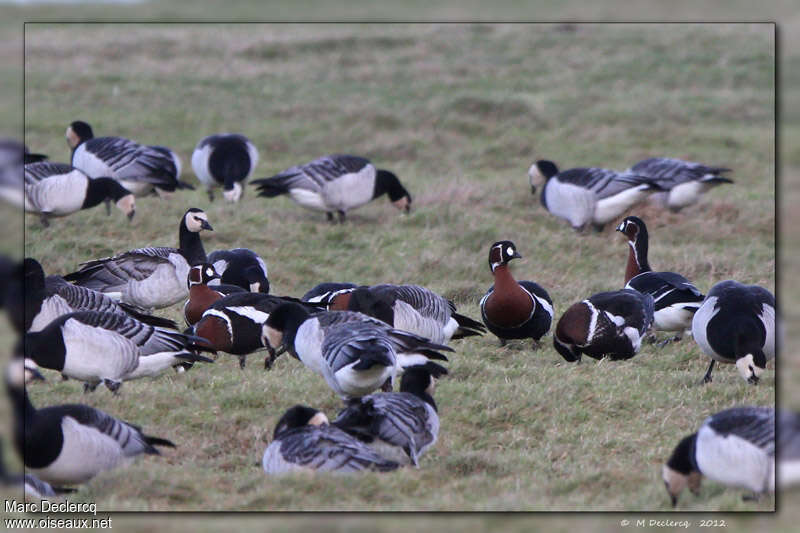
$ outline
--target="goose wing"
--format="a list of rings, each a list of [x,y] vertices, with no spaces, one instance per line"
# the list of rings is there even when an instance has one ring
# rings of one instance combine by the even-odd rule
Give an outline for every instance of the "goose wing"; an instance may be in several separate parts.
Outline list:
[[[179,249],[164,247],[152,247],[132,250],[118,255],[89,261],[81,264],[81,268],[77,271],[66,275],[64,279],[92,289],[105,292],[111,288],[125,285],[129,280],[140,281],[148,277],[162,264],[170,263],[169,258],[171,254],[180,254]]]
[[[321,426],[305,426],[286,433],[280,440],[280,453],[286,461],[299,466],[321,471],[353,472],[372,469],[382,471],[392,470],[398,468],[399,464],[385,459],[359,441],[338,428],[328,425]]]
[[[729,168],[719,167],[711,167],[698,163],[672,158],[648,158],[637,163],[630,168],[630,172],[641,175],[648,176],[657,180],[662,187],[669,189],[677,185],[688,181],[699,180],[709,175],[715,176],[731,170]]]
[[[25,184],[33,184],[54,176],[68,174],[72,172],[82,172],[72,166],[67,164],[53,162],[44,161],[34,163],[26,164],[24,168]]]
[[[708,418],[703,424],[710,426],[717,434],[724,436],[735,435],[765,450],[768,455],[775,455],[775,409],[767,407],[738,407],[725,410],[715,414]]]
[[[360,172],[365,167],[371,164],[367,159],[356,156],[340,154],[334,154],[321,157],[302,165],[294,166],[272,177],[252,181],[253,184],[261,186],[265,190],[277,186],[283,190],[298,188],[318,192],[328,183],[349,174]]]
[[[569,169],[554,176],[561,182],[576,185],[592,191],[600,199],[610,197],[631,188],[646,184],[652,184],[653,180],[645,176],[628,173],[622,173],[608,169],[592,167],[593,168],[581,168]]]
[[[116,179],[143,182],[166,187],[171,190],[177,185],[177,170],[172,156],[158,149],[138,144],[128,139],[117,137],[103,137],[90,140],[84,143],[85,151],[104,163],[113,174]],[[78,168],[87,163],[80,155],[74,155],[73,164]]]

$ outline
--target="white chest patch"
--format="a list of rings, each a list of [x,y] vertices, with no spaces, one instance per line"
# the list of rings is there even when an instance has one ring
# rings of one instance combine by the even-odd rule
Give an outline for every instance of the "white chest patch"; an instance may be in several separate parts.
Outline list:
[[[328,366],[321,353],[321,346],[324,339],[324,333],[319,326],[319,321],[313,318],[305,321],[298,329],[295,339],[295,350],[302,363],[313,371],[319,374],[324,374],[323,368]]]
[[[563,183],[552,177],[545,186],[544,192],[548,210],[553,214],[561,218],[568,220],[572,227],[577,228],[583,226],[591,221],[595,210],[596,202],[596,197],[593,192],[579,186],[568,183]]]
[[[707,426],[702,426],[698,432],[696,450],[696,458],[698,466],[704,475],[713,480],[729,486],[741,487],[758,493],[768,490],[774,490],[774,458],[767,455],[765,451],[746,440],[731,434],[723,437]],[[771,478],[773,482],[773,486],[768,485]]]
[[[717,357],[714,351],[708,341],[706,328],[711,319],[719,312],[719,308],[715,308],[718,299],[715,295],[707,298],[695,314],[692,320],[692,334],[695,340],[704,353],[716,359]]]
[[[644,184],[621,192],[613,196],[599,200],[594,213],[593,222],[599,224],[604,224],[616,219],[620,215],[636,204],[642,201],[650,194],[650,190]]]
[[[363,205],[372,200],[375,182],[375,168],[371,165],[367,165],[361,171],[344,175],[335,180],[326,183],[322,190],[322,196],[329,209],[346,211]]]

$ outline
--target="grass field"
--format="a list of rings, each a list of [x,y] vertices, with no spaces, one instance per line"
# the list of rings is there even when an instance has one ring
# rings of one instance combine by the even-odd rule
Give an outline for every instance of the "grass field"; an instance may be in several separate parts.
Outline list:
[[[273,292],[298,296],[319,281],[419,283],[455,300],[461,312],[479,318],[478,301],[492,281],[486,260],[489,245],[500,238],[513,240],[525,258],[511,267],[518,279],[533,279],[550,291],[558,317],[570,304],[593,293],[622,287],[627,245],[611,226],[600,234],[576,236],[565,223],[548,215],[530,193],[525,172],[533,158],[551,158],[564,167],[593,165],[622,168],[650,155],[670,155],[733,167],[736,184],[712,191],[701,204],[676,215],[649,208],[634,210],[649,223],[651,265],[685,274],[706,292],[716,281],[731,278],[775,289],[774,39],[771,25],[52,25],[30,24],[26,30],[26,143],[56,160],[69,160],[63,133],[70,120],[88,120],[98,135],[113,134],[174,148],[184,159],[184,179],[195,181],[187,161],[198,138],[217,131],[239,131],[252,138],[262,153],[257,175],[262,177],[325,153],[357,153],[396,173],[414,196],[414,212],[402,218],[383,199],[351,214],[347,224],[334,226],[285,199],[261,200],[249,191],[240,205],[210,204],[202,191],[177,194],[170,202],[142,198],[133,224],[99,209],[58,220],[43,230],[34,216],[26,219],[26,254],[40,259],[48,273],[67,273],[81,261],[144,245],[176,245],[178,218],[189,205],[205,208],[216,231],[204,236],[207,251],[245,245],[267,258]],[[775,402],[774,364],[758,388],[746,385],[732,367],[716,369],[712,386],[698,385],[708,361],[691,339],[660,349],[648,346],[630,362],[565,364],[547,336],[537,353],[521,342],[502,349],[492,336],[455,342],[449,375],[436,390],[443,425],[440,440],[416,470],[345,478],[323,476],[270,479],[257,466],[279,414],[298,401],[334,413],[339,402],[321,379],[287,357],[266,373],[254,356],[243,373],[230,355],[183,375],[126,383],[118,399],[103,391],[83,397],[78,383],[53,380],[30,391],[36,406],[77,400],[99,407],[179,443],[178,449],[96,478],[77,497],[109,510],[670,510],[659,470],[675,443],[709,414],[733,405]],[[742,503],[739,492],[706,482],[700,499],[684,494],[679,510],[773,510],[774,498]],[[166,313],[178,320],[179,305]]]

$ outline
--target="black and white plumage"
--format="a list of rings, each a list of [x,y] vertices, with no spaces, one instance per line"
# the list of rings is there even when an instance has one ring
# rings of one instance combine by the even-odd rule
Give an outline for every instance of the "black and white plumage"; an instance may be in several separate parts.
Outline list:
[[[574,168],[560,172],[554,163],[544,160],[538,160],[529,169],[530,184],[534,193],[537,185],[542,185],[541,203],[550,213],[569,222],[574,229],[581,230],[590,224],[598,231],[602,231],[605,224],[616,219],[626,211],[643,200],[654,191],[663,190],[652,178],[631,173],[599,168]]]
[[[690,329],[693,317],[705,297],[691,282],[682,275],[672,272],[653,272],[648,261],[648,230],[643,220],[635,216],[627,216],[616,229],[626,235],[630,249],[625,274],[625,288],[633,289],[651,295],[654,300],[655,309],[653,326],[655,330],[683,332]]]
[[[509,339],[519,339],[532,338],[535,345],[550,329],[554,312],[551,298],[544,288],[534,282],[525,280],[517,282],[511,274],[509,264],[514,259],[522,257],[512,241],[498,241],[491,246],[489,254],[489,263],[495,282],[480,301],[480,307],[483,321],[487,328],[500,339],[502,346]]]
[[[101,177],[91,178],[78,169],[70,165],[45,161],[25,165],[25,212],[38,213],[44,226],[49,226],[48,218],[65,216],[81,210],[91,208],[103,202],[109,203],[113,201],[118,208],[131,220],[135,214],[135,202],[134,195],[112,177]]]
[[[193,190],[193,186],[187,183],[180,181],[180,178],[183,170],[182,161],[179,155],[171,149],[165,146],[156,145],[152,145],[147,147],[159,152],[171,158],[175,167],[175,172],[174,177],[179,183],[179,188],[183,188]]]
[[[117,180],[127,189],[137,196],[145,196],[154,190],[159,193],[172,192],[180,188],[192,188],[177,179],[177,170],[172,155],[158,147],[144,146],[123,137],[103,137],[95,138],[91,127],[84,121],[76,121],[71,123],[66,132],[67,141],[72,151],[71,164],[91,177],[110,176]]]
[[[113,392],[117,391],[122,381],[157,375],[166,369],[182,362],[214,362],[197,354],[193,350],[208,350],[204,339],[161,328],[147,325],[127,315],[115,313],[91,311],[79,311],[58,317],[40,331],[27,333],[24,338],[25,354],[40,366],[61,372],[64,376],[85,382],[85,390],[92,390],[102,383]]]
[[[456,308],[453,302],[426,288],[415,285],[403,285],[381,284],[368,287],[360,287],[351,292],[346,307],[328,306],[333,310],[344,310],[357,311],[379,319],[398,329],[410,332],[438,344],[446,344],[453,338],[457,339],[475,335],[482,335],[485,329],[481,323],[455,312]]]
[[[407,368],[401,380],[400,392],[378,393],[350,400],[346,407],[340,411],[332,424],[347,432],[366,443],[382,456],[402,465],[411,464],[418,467],[419,457],[436,442],[439,431],[439,420],[437,407],[433,397],[435,386],[435,377],[427,367],[422,365]]]
[[[103,293],[69,283],[59,276],[52,275],[45,278],[45,273],[36,259],[26,258],[22,265],[25,288],[25,296],[24,331],[33,332],[42,330],[53,320],[65,314],[81,310],[128,314],[146,324],[175,329],[177,325],[171,320],[149,315],[127,304],[117,302]]]
[[[302,301],[312,303],[318,303],[327,308],[332,301],[338,296],[342,294],[349,293],[358,288],[358,285],[348,282],[324,282],[317,285],[305,293],[301,298]]]
[[[280,419],[273,433],[273,440],[265,450],[262,460],[262,466],[267,475],[279,475],[303,471],[350,473],[367,470],[386,471],[397,469],[400,465],[381,456],[359,440],[329,423],[325,414],[313,408],[297,405],[288,410]]]
[[[7,487],[12,487],[18,490],[22,490],[26,500],[38,499],[37,500],[57,498],[61,494],[75,491],[73,489],[54,487],[48,483],[31,474],[25,473],[13,474],[8,472],[3,457],[3,441],[0,441],[0,486]]]
[[[598,360],[605,356],[613,360],[631,358],[639,351],[642,338],[653,323],[654,306],[652,296],[628,288],[618,291],[597,293],[587,299],[572,305],[558,321],[554,336],[554,348],[569,362],[580,361],[582,353]]]
[[[672,158],[648,158],[637,163],[630,168],[629,172],[654,179],[666,191],[654,193],[649,199],[667,207],[674,212],[697,202],[702,195],[711,188],[724,183],[734,183],[730,179],[721,175],[731,170],[723,167],[710,167],[699,163]]]
[[[409,212],[412,200],[411,196],[395,175],[387,170],[378,169],[367,159],[358,156],[335,154],[318,158],[306,164],[292,167],[272,177],[254,180],[252,184],[258,186],[259,196],[272,197],[287,194],[297,203],[306,208],[326,212],[329,221],[333,221],[333,213],[338,212],[340,222],[344,220],[347,211],[361,206],[387,193],[390,200],[397,208]]]
[[[15,207],[24,208],[25,202],[23,165],[40,161],[47,160],[47,155],[30,153],[27,146],[15,139],[7,138],[0,138],[0,198]]]
[[[221,277],[217,283],[235,285],[251,292],[269,293],[270,287],[266,262],[257,254],[248,248],[234,248],[236,249],[212,251],[208,256],[208,262],[212,264],[215,270]]]
[[[775,357],[775,296],[766,289],[756,285],[745,285],[733,280],[725,280],[714,285],[695,314],[692,323],[692,331],[694,339],[703,351],[713,359],[703,380],[704,384],[711,381],[711,373],[715,362],[735,364],[742,378],[751,383],[757,383],[766,366],[766,362]]]
[[[728,486],[748,489],[757,496],[765,492],[773,492],[775,487],[775,410],[770,407],[734,407],[715,414],[705,420],[698,431],[681,440],[662,469],[662,477],[674,507],[680,493],[688,486],[693,493],[698,494],[703,476]]]
[[[22,375],[23,359],[15,359],[10,363],[7,373],[7,385],[15,416],[15,446],[23,459],[27,472],[35,475],[44,481],[56,485],[73,485],[87,482],[101,472],[115,468],[127,460],[141,454],[159,455],[158,446],[174,447],[173,442],[144,434],[139,427],[116,418],[98,409],[78,404],[69,404],[36,409],[29,400]]]
[[[243,185],[253,172],[257,165],[259,157],[258,151],[253,143],[246,137],[240,134],[221,133],[205,137],[199,141],[193,152],[191,161],[192,167],[200,182],[205,186],[210,200],[214,199],[213,188],[222,187],[224,198],[230,202],[238,202],[243,194]]]
[[[101,292],[113,294],[123,302],[145,308],[160,308],[170,306],[188,297],[187,276],[191,265],[208,262],[199,233],[203,230],[213,231],[205,212],[196,208],[191,208],[182,216],[179,228],[179,248],[161,247],[152,247],[135,249],[115,256],[90,261],[82,264],[79,270],[64,276],[66,280]]]
[[[454,350],[408,332],[392,328],[383,322],[360,313],[348,311],[332,311],[312,313],[301,305],[294,303],[288,303],[275,309],[264,324],[264,335],[270,355],[269,363],[275,359],[275,348],[283,346],[306,366],[323,377],[331,388],[343,398],[363,396],[393,380],[398,369],[419,364],[431,364],[433,369],[440,367],[433,360],[448,360],[440,352]]]
[[[202,263],[191,267],[186,281],[189,288],[189,298],[184,305],[184,317],[187,325],[192,326],[200,320],[204,312],[215,302],[230,294],[248,292],[237,285],[218,284],[212,289],[207,285],[212,281],[219,280],[219,275],[210,263]]]

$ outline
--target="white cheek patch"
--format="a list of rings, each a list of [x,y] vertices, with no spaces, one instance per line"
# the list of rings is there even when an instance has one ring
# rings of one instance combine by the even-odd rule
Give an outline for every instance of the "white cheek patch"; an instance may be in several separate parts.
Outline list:
[[[262,344],[270,347],[274,349],[278,347],[282,344],[282,332],[275,329],[269,326],[265,325],[262,328]]]
[[[752,353],[736,360],[736,366],[739,373],[743,379],[748,380],[754,376],[759,377],[763,370],[757,367],[754,362]]]
[[[309,420],[308,425],[320,426],[330,423],[327,417],[323,412],[318,412]]]

